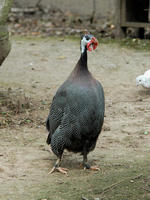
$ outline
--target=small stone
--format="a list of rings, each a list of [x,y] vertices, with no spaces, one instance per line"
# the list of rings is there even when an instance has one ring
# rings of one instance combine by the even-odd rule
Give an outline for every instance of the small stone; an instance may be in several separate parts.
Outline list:
[[[144,131],[144,135],[148,135],[148,132],[146,131]]]
[[[103,130],[104,128],[104,131],[110,131],[110,127],[106,126],[104,126]]]
[[[62,32],[60,31],[56,31],[56,35],[58,36],[62,35]]]
[[[29,62],[29,66],[33,66],[33,65],[32,61],[30,64]]]

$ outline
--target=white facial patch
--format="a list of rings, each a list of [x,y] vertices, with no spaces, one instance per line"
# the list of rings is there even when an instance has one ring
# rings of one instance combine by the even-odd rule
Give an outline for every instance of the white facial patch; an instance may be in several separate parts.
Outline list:
[[[83,39],[81,41],[81,52],[82,54],[85,50],[85,48],[87,44],[90,40],[87,40],[84,36]]]

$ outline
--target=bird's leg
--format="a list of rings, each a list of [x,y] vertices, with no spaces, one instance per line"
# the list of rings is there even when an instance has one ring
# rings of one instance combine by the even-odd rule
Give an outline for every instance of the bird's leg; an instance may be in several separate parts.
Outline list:
[[[95,170],[99,171],[100,169],[96,166],[90,166],[87,162],[87,153],[84,153],[83,156],[83,163],[84,171],[86,169]]]
[[[90,166],[87,162],[87,153],[84,153],[83,158],[83,165],[84,169],[90,169]]]
[[[62,157],[58,158],[54,166],[50,172],[47,174],[50,174],[54,172],[56,170],[64,174],[67,174],[68,169],[64,168],[62,168],[60,167],[61,159],[61,158]]]

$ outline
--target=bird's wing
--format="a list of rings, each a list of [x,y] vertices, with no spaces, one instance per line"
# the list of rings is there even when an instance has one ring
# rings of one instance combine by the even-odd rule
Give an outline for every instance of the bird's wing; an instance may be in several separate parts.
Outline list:
[[[97,94],[98,94],[100,102],[99,101],[100,105],[102,111],[103,110],[102,114],[104,115],[101,117],[104,117],[105,107],[105,100],[104,91],[102,86],[100,82],[98,81],[96,81]]]
[[[149,77],[150,77],[150,70],[147,70],[144,74],[144,76]]]
[[[149,87],[150,89],[150,76],[147,76],[147,85],[146,83],[148,89]]]
[[[60,124],[62,116],[63,116],[63,111],[65,106],[65,102],[63,97],[60,94],[59,96],[55,96],[54,98],[51,106],[49,118],[50,128],[51,133],[53,133]]]
[[[65,90],[61,88],[57,91],[57,92],[53,99],[50,110],[50,112],[47,119],[46,124],[47,130],[48,128],[49,134],[47,139],[47,143],[50,144],[51,137],[52,135],[60,124],[62,119],[64,110],[66,105],[66,98],[67,100],[66,94],[67,94]]]
[[[65,135],[67,135],[67,138],[72,136],[75,138],[80,139],[82,134],[83,135],[87,135],[92,134],[93,138],[94,136],[94,131],[96,135],[99,131],[94,130],[97,129],[99,130],[99,126],[101,127],[103,123],[104,113],[104,95],[102,87],[99,82],[96,85],[95,91],[92,90],[94,89],[84,88],[83,89],[80,87],[77,89],[73,87],[71,88],[67,97],[67,104],[64,111],[61,123],[61,127],[65,130]]]
[[[50,113],[48,119],[48,127],[50,131],[49,132],[48,140],[50,141],[52,135],[56,130],[59,126],[60,127],[61,133],[65,135],[65,137],[69,139],[73,136],[75,138],[80,139],[81,135],[91,133],[94,137],[95,127],[101,127],[103,123],[104,113],[104,96],[102,87],[99,82],[96,82],[96,86],[94,91],[87,87],[83,87],[75,85],[67,85],[67,87],[61,88],[56,94],[52,102]],[[96,131],[96,134],[99,133],[99,131]],[[96,125],[99,124],[99,126]]]

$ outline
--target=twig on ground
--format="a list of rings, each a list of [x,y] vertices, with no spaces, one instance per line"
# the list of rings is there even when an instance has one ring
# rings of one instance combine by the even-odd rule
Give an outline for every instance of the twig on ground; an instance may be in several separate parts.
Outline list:
[[[86,197],[82,196],[82,200],[88,200]]]
[[[140,188],[150,193],[150,189],[143,187]]]
[[[124,179],[109,186],[103,189],[103,190],[100,194],[102,195],[107,192],[111,189],[118,186],[120,183],[125,182],[123,181],[130,179],[128,180],[133,180],[141,178],[143,175],[144,174],[139,174],[141,175],[138,175],[132,178],[131,176],[131,178],[129,177]]]

